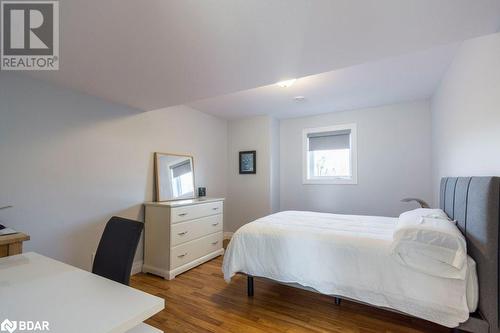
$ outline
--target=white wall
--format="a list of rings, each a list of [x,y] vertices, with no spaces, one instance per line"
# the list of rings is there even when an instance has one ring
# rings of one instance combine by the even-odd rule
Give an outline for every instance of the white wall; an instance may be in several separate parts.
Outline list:
[[[500,33],[470,40],[463,43],[440,85],[432,100],[433,164],[435,202],[437,203],[439,179],[444,176],[500,176]]]
[[[273,170],[273,166],[279,167],[279,147],[277,141],[278,122],[268,116],[256,116],[258,117],[245,118],[228,122],[228,167],[227,192],[225,224],[225,231],[233,232],[243,225],[256,219],[272,213],[273,209],[278,209],[279,197],[278,189],[279,183],[277,176],[278,169]],[[246,150],[256,150],[257,156],[257,173],[239,175],[238,152]]]
[[[209,196],[226,196],[227,140],[227,122],[186,107],[175,107],[147,112],[142,112],[19,75],[0,73],[0,205],[13,204],[15,208],[0,212],[0,222],[31,235],[31,240],[25,244],[27,251],[35,251],[83,268],[89,268],[91,255],[96,248],[106,221],[113,215],[143,220],[142,202],[153,199],[153,151],[185,153],[194,155],[196,186],[206,186]],[[138,250],[137,260],[141,258],[142,250]]]
[[[395,216],[414,206],[399,202],[402,198],[410,196],[419,197],[429,201],[432,197],[431,182],[431,162],[430,158],[431,142],[430,108],[428,102],[424,101],[335,113],[309,117],[281,120],[280,136],[281,202],[281,210],[307,210],[348,214],[357,214]],[[358,185],[302,185],[302,129],[325,126],[355,122],[358,127]]]
[[[271,203],[271,212],[274,213],[280,211],[280,124],[279,120],[272,118],[271,120],[270,129],[271,133],[270,137],[271,143],[270,141],[271,150],[270,154],[271,162],[271,175],[270,173],[271,181],[270,187]]]

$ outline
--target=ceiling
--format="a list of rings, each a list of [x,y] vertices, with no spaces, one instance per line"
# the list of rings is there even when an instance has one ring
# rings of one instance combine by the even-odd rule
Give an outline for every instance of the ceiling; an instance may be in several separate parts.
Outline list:
[[[60,71],[29,73],[34,76],[143,110],[151,110],[267,85],[286,78],[308,76],[431,48],[494,32],[500,27],[500,0],[309,0],[226,0],[210,1],[188,0],[151,0],[147,1],[125,0],[65,0],[60,3],[61,50]]]
[[[291,87],[283,88],[275,84],[189,103],[189,106],[203,112],[230,119],[266,114],[272,115],[277,118],[287,118],[339,111],[357,109],[408,101],[421,100],[430,98],[460,45],[455,43],[450,45],[437,47],[432,49],[355,66],[297,79]],[[304,96],[303,100],[297,101],[293,99],[297,96]]]

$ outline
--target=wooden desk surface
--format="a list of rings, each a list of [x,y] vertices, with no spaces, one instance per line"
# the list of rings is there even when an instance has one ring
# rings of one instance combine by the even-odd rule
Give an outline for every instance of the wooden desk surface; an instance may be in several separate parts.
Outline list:
[[[20,232],[15,234],[3,235],[0,236],[0,258],[3,257],[21,254],[23,246],[23,242],[30,240],[30,236]]]
[[[30,240],[30,236],[20,232],[18,233],[6,235],[0,235],[0,245],[6,245],[8,244],[21,242]]]

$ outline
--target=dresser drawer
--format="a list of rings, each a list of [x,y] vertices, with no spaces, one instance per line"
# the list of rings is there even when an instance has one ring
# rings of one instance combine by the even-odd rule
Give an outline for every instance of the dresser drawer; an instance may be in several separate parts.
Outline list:
[[[221,200],[217,202],[213,202],[201,204],[180,207],[172,208],[171,211],[171,222],[172,224],[180,222],[185,221],[216,214],[221,214],[223,209],[223,204]]]
[[[175,247],[171,248],[171,269],[174,269],[178,267],[188,263],[198,258],[202,257],[218,250],[222,248],[223,232],[220,232],[189,242],[179,245]]]
[[[175,246],[213,233],[222,231],[223,225],[223,218],[222,214],[214,215],[193,220],[182,222],[172,225],[171,232],[171,246]]]

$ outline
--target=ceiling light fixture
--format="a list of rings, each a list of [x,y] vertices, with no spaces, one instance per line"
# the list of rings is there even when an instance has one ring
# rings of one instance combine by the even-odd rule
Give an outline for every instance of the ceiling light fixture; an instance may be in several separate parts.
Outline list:
[[[293,99],[297,102],[303,102],[307,99],[303,96],[295,96]]]
[[[295,83],[296,79],[291,79],[282,81],[276,83],[277,85],[283,88],[287,88],[292,86]]]

